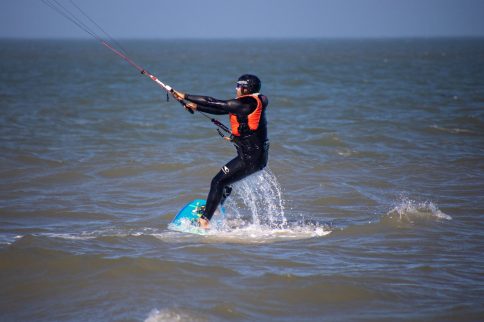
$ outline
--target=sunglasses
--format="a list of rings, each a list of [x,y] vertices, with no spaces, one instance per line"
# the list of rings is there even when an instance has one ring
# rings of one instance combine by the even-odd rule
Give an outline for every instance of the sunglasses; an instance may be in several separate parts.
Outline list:
[[[236,88],[238,88],[243,87],[241,88],[246,88],[248,84],[247,83],[246,81],[240,81],[236,83]]]

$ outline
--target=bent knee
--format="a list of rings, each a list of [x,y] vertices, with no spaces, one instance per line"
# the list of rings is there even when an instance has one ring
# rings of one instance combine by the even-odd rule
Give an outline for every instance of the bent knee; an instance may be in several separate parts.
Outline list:
[[[211,182],[211,188],[213,189],[218,188],[222,186],[223,186],[223,179],[224,175],[222,171],[221,171],[214,177],[213,178]]]

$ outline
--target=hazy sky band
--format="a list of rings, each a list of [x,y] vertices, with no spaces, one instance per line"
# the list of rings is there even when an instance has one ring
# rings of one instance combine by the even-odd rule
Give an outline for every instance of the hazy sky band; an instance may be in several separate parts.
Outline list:
[[[115,37],[120,38],[309,38],[409,37],[462,36],[480,37],[484,36],[484,0],[297,0],[243,0],[181,0],[173,1],[151,0],[76,0],[77,4]],[[0,38],[83,38],[90,37],[38,0],[5,0],[0,3]],[[57,0],[68,5],[68,0]]]

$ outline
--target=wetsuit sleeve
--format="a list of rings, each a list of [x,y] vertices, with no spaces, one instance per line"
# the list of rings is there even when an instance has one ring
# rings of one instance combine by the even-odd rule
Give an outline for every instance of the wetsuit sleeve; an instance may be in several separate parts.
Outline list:
[[[185,99],[198,105],[197,109],[203,112],[214,114],[226,114],[230,113],[243,116],[252,113],[257,106],[257,102],[253,99],[246,100],[248,99],[239,100],[235,99],[229,100],[219,100],[211,97],[205,96],[192,95],[186,94]]]

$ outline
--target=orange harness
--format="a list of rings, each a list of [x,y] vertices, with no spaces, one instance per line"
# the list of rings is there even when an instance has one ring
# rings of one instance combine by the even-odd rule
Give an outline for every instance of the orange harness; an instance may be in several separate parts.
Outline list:
[[[260,98],[258,93],[253,94],[244,95],[237,98],[252,97],[257,101],[257,106],[255,110],[250,114],[247,117],[248,126],[250,130],[254,131],[258,129],[260,120],[262,114],[263,108],[263,104]],[[229,113],[230,118],[231,130],[233,136],[239,136],[241,135],[239,131],[240,122],[235,114]]]

